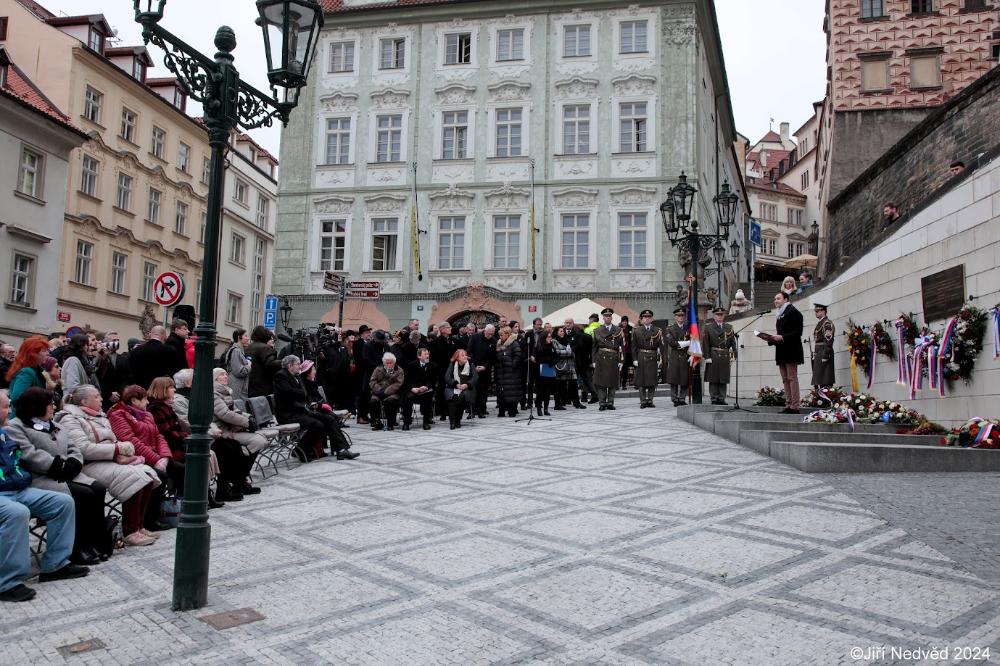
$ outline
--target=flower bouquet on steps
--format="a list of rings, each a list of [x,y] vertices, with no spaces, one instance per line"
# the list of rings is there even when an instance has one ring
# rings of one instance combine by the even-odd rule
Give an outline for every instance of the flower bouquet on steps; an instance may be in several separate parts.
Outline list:
[[[969,448],[1000,449],[1000,421],[983,419],[975,416],[960,427],[954,428],[942,439],[942,445]]]
[[[755,406],[769,406],[773,407],[786,405],[784,390],[765,386],[758,390]]]

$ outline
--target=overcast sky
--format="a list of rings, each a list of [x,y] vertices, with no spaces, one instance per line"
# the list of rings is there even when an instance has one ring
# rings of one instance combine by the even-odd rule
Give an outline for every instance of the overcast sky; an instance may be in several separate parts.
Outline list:
[[[822,28],[824,0],[716,0],[730,87],[738,130],[754,142],[768,130],[770,119],[774,119],[774,130],[783,119],[790,122],[792,132],[806,121],[812,112],[811,102],[822,100],[825,84],[825,40]],[[236,64],[245,80],[267,92],[266,70],[261,33],[253,22],[257,15],[253,0],[174,0],[167,3],[163,25],[195,47],[210,55],[214,53],[213,38],[217,26],[228,24],[235,30],[239,44],[235,52]],[[68,15],[102,11],[125,45],[141,43],[140,29],[134,21],[132,0],[40,0],[51,11]],[[272,128],[252,132],[254,138],[277,156],[281,130]],[[149,74],[162,77],[168,74],[162,64],[162,54],[154,47],[151,54],[158,67]],[[200,114],[195,104],[189,111]]]

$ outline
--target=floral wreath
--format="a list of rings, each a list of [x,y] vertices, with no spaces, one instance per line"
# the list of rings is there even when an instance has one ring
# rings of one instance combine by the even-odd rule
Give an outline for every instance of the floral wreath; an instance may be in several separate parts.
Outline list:
[[[875,322],[871,328],[871,337],[875,346],[877,353],[884,355],[890,360],[895,360],[895,350],[891,337],[886,330],[882,322]]]
[[[866,376],[871,376],[872,338],[870,334],[861,326],[849,319],[847,325],[847,330],[843,333],[847,338],[848,348],[852,358],[853,362],[865,372]]]

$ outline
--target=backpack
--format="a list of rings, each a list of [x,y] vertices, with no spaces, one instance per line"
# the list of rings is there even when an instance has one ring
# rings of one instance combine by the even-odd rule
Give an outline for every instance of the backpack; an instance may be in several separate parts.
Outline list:
[[[234,346],[229,346],[220,356],[215,359],[214,367],[222,369],[228,369],[229,362],[234,348]]]

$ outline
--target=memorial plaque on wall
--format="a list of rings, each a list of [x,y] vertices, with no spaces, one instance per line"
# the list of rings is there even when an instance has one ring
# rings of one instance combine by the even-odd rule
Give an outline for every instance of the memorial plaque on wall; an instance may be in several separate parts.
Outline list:
[[[928,323],[945,320],[955,315],[963,305],[966,299],[964,264],[962,264],[921,278],[921,287],[924,319]]]

